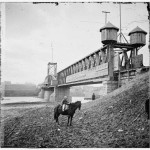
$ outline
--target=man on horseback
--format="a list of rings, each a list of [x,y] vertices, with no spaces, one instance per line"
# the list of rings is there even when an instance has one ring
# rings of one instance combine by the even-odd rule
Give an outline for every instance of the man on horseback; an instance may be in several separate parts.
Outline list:
[[[58,104],[54,109],[54,118],[59,125],[59,120],[58,119],[60,115],[61,113],[61,115],[65,115],[68,116],[68,121],[67,125],[71,125],[70,126],[72,125],[72,120],[75,112],[78,108],[80,111],[81,107],[81,101],[77,101],[73,103],[68,104],[70,105],[67,104],[68,107],[67,111],[63,111],[62,112],[62,105]],[[64,105],[67,105],[63,103],[65,102],[66,103],[67,98],[66,95],[62,101],[63,106]],[[64,110],[64,107],[63,109]]]
[[[64,111],[68,109],[69,105],[68,106],[69,103],[67,97],[68,96],[64,96],[64,99],[62,101],[62,111]]]

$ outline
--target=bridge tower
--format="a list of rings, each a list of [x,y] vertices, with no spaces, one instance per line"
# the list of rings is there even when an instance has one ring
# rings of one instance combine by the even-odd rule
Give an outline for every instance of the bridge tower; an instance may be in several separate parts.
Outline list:
[[[101,35],[101,42],[104,44],[109,44],[109,45],[117,42],[117,33],[119,30],[120,29],[114,26],[114,25],[109,22],[107,24],[100,29]]]
[[[49,62],[47,68],[47,76],[46,76],[44,81],[41,87],[41,92],[40,90],[39,96],[40,98],[44,98],[44,100],[48,101],[52,101],[53,97],[52,99],[52,93],[54,96],[54,91],[56,90],[54,90],[57,85],[57,63]]]
[[[122,85],[134,77],[138,72],[138,70],[147,70],[145,66],[143,64],[143,54],[138,55],[138,51],[144,46],[145,46],[146,42],[146,36],[147,32],[138,27],[136,27],[128,34],[130,37],[130,42],[117,44],[118,47],[120,48],[121,52],[119,52],[119,56],[121,53],[122,57],[120,60],[119,67],[119,72],[116,74],[120,74],[118,76],[118,83],[120,87]],[[128,53],[129,55],[126,54]],[[121,48],[122,47],[124,48]]]
[[[113,46],[116,42],[117,44],[117,33],[119,30],[118,28],[113,25],[109,22],[108,22],[105,26],[100,29],[101,35],[101,40],[103,44],[107,45],[107,49],[104,51],[108,51],[104,53],[107,53],[107,55],[109,66],[109,72],[108,70],[109,74],[110,80],[113,80],[113,64],[114,60],[113,62],[114,55]]]
[[[129,33],[130,39],[130,43],[125,39],[126,43],[124,43],[121,41],[118,42],[117,39],[117,33],[119,30],[118,28],[113,25],[109,22],[106,25],[100,29],[101,35],[101,42],[108,48],[104,49],[106,54],[107,54],[108,70],[109,81],[104,81],[103,84],[106,90],[106,93],[108,93],[119,87],[131,79],[136,75],[137,71],[137,69],[143,67],[143,55],[138,55],[138,50],[142,48],[146,43],[146,36],[147,32],[138,27],[137,27],[134,29]],[[125,38],[124,35],[121,33],[124,38]],[[130,54],[129,56],[127,55]],[[122,57],[121,59],[119,58]],[[117,50],[117,54],[116,52]]]
[[[146,32],[137,26],[138,27],[134,28],[131,32],[130,31],[128,35],[130,36],[130,44],[135,48],[131,51],[132,55],[131,53],[132,57],[131,60],[132,68],[137,68],[143,65],[143,59],[142,55],[138,55],[138,52],[141,47],[145,46],[146,42],[146,36],[147,32]]]
[[[117,83],[118,82],[114,81],[114,44],[117,43],[117,33],[119,30],[119,28],[118,28],[109,22],[106,25],[100,29],[101,35],[101,42],[105,45],[103,46],[107,45],[107,48],[106,48],[104,53],[108,54],[107,55],[108,66],[108,70],[109,80],[103,82],[103,86],[105,87],[106,91],[106,93],[108,93],[117,87]]]
[[[146,34],[148,33],[137,26],[138,27],[134,28],[130,33],[129,31],[130,40],[130,44],[131,44],[136,48],[142,46],[144,46],[146,43]]]

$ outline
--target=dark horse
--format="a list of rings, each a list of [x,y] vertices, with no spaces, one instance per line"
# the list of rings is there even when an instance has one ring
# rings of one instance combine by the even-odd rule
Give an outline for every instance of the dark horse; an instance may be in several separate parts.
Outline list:
[[[76,101],[78,102],[72,103],[69,104],[69,108],[67,110],[63,111],[62,110],[62,106],[60,104],[55,107],[54,110],[54,118],[56,121],[56,123],[57,121],[59,125],[59,121],[58,118],[60,114],[63,115],[67,115],[68,117],[68,121],[67,125],[68,127],[70,121],[70,127],[72,124],[72,119],[77,108],[80,110],[81,106],[81,101]]]

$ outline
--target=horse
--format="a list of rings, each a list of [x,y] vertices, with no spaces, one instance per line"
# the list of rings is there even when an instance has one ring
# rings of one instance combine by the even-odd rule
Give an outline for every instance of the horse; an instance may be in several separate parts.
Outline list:
[[[56,120],[56,124],[57,122],[59,126],[59,122],[58,118],[60,114],[63,115],[67,115],[68,117],[68,121],[67,126],[68,126],[70,122],[70,126],[72,126],[72,119],[77,108],[80,110],[81,108],[81,101],[77,101],[74,103],[67,104],[69,105],[69,108],[67,110],[63,111],[62,112],[62,107],[59,103],[54,109],[54,120]]]

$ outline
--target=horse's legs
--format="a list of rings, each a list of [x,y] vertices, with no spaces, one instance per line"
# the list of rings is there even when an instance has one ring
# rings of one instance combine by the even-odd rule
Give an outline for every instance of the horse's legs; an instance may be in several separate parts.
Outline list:
[[[67,127],[69,125],[70,117],[71,116],[68,116],[68,120]]]
[[[72,120],[73,116],[74,115],[70,116],[70,126],[72,126]]]
[[[57,122],[59,126],[59,115],[61,114],[57,115],[56,122],[56,124]]]
[[[58,117],[56,121],[58,124],[59,126],[59,121]]]

